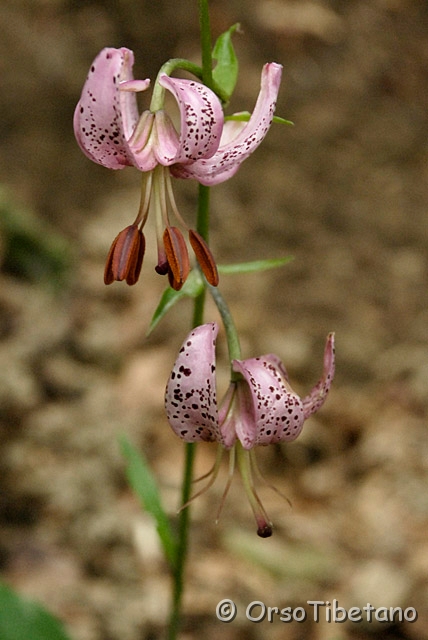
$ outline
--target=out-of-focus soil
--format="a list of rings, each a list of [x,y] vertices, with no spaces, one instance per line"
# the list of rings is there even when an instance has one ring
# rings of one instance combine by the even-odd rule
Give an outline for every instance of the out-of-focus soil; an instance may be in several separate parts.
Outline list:
[[[275,126],[260,149],[241,168],[236,177],[212,190],[212,248],[220,263],[293,255],[295,260],[278,271],[221,278],[221,289],[231,306],[241,336],[244,358],[273,351],[283,359],[295,389],[304,395],[321,374],[323,342],[329,330],[337,333],[337,371],[333,389],[322,411],[308,421],[301,437],[294,443],[261,449],[258,459],[265,478],[290,499],[291,505],[262,484],[259,493],[276,529],[272,539],[257,539],[253,518],[238,478],[233,484],[218,525],[214,522],[228,472],[225,464],[215,485],[193,503],[183,639],[293,639],[428,638],[428,256],[428,6],[423,0],[263,1],[255,3],[219,0],[211,4],[214,36],[240,20],[242,33],[234,37],[241,65],[240,80],[229,111],[253,108],[262,64],[272,59],[285,65],[277,113],[295,122],[294,128]],[[198,61],[198,27],[195,2],[6,0],[0,6],[0,167],[2,219],[0,293],[0,560],[3,579],[20,593],[39,600],[63,620],[73,640],[147,640],[163,637],[171,587],[151,520],[140,509],[127,484],[117,438],[124,433],[147,454],[160,483],[163,499],[172,517],[178,508],[183,446],[169,428],[163,413],[163,394],[170,367],[191,323],[191,302],[182,301],[148,338],[146,329],[166,283],[155,272],[154,222],[148,222],[148,246],[140,282],[133,289],[120,282],[106,288],[102,282],[104,258],[116,233],[134,220],[140,196],[137,171],[112,172],[91,164],[76,147],[71,119],[89,64],[103,46],[127,46],[136,52],[136,77],[154,77],[161,63],[174,55]],[[314,623],[309,600],[334,601],[341,606],[412,607],[419,611],[416,623]],[[249,622],[244,609],[255,599],[273,607],[305,607],[309,616],[305,623]],[[193,225],[197,190],[193,182],[174,182],[180,212]],[[216,620],[216,604],[225,597],[235,600],[239,615],[230,625]],[[215,457],[215,446],[198,446],[197,474],[207,472]],[[219,335],[219,386],[227,386],[226,341]],[[206,320],[217,320],[214,306],[208,303]],[[23,236],[33,238],[21,257]]]

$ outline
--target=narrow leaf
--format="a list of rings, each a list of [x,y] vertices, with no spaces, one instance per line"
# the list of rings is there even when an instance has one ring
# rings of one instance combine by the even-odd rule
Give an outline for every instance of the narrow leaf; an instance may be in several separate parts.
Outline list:
[[[251,113],[247,111],[244,111],[226,116],[224,117],[226,121],[249,122],[251,115]],[[294,126],[294,122],[275,115],[273,118],[273,122],[279,124],[283,124],[291,126]]]
[[[175,537],[172,531],[169,519],[162,506],[157,484],[155,478],[150,469],[147,461],[142,452],[138,451],[126,437],[122,436],[120,440],[122,452],[128,464],[127,469],[127,477],[130,485],[145,510],[150,513],[156,522],[158,534],[163,548],[165,556],[172,569],[175,569],[177,548]]]
[[[225,116],[225,121],[231,121],[246,122],[250,121],[251,113],[247,111],[243,111],[241,112]]]
[[[287,256],[283,258],[260,260],[243,263],[224,265],[219,265],[218,268],[219,273],[227,275],[249,273],[267,270],[280,267],[293,260],[293,256]]]
[[[219,36],[213,48],[212,57],[217,63],[213,71],[213,78],[216,84],[219,86],[227,100],[230,99],[236,84],[238,75],[238,62],[232,42],[232,36],[239,27],[239,23],[236,23],[225,32]]]
[[[290,126],[294,126],[294,122],[275,115],[273,118],[273,123],[289,125]]]
[[[185,283],[181,289],[177,291],[169,287],[165,290],[155,311],[149,326],[148,335],[152,332],[159,322],[174,305],[181,299],[185,297],[195,298],[202,292],[204,287],[202,277],[197,269],[193,269],[190,273]]]
[[[20,597],[11,589],[4,584],[0,584],[0,640],[70,640],[61,622],[47,611],[40,605],[32,601]]]

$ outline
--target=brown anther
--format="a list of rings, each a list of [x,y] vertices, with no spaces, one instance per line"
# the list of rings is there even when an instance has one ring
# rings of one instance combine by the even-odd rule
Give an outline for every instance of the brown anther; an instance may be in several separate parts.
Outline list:
[[[165,230],[163,236],[163,240],[166,256],[168,261],[169,269],[168,274],[171,287],[178,291],[181,289],[189,274],[190,270],[190,265],[187,247],[183,236],[180,230],[176,227],[169,226]]]
[[[164,275],[168,274],[169,270],[169,265],[167,261],[163,261],[159,261],[155,268],[156,273],[160,275]]]
[[[215,287],[219,284],[219,279],[217,267],[213,256],[207,244],[200,234],[190,228],[189,233],[189,240],[202,271],[209,284]]]
[[[257,535],[263,538],[271,537],[273,532],[272,524],[270,523],[265,523],[264,525],[259,527],[257,531]]]
[[[170,287],[177,291],[179,291],[182,287],[184,283],[180,283],[180,282],[175,280],[173,273],[170,268],[167,273],[168,273],[168,278]]]
[[[134,285],[138,280],[143,260],[145,249],[145,239],[143,234],[137,225],[133,224],[121,231],[112,243],[106,262],[104,274],[104,281],[106,285],[111,284],[114,280],[119,281],[126,280],[128,285]]]

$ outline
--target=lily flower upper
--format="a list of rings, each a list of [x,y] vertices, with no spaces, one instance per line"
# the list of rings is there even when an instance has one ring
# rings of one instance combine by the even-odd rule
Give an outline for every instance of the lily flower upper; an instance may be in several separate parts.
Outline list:
[[[141,171],[151,171],[157,164],[173,167],[173,174],[182,178],[193,178],[203,184],[210,185],[220,183],[233,175],[241,164],[258,146],[266,134],[272,121],[281,78],[282,66],[275,63],[267,64],[263,67],[260,92],[253,114],[247,123],[225,122],[221,103],[212,90],[197,81],[173,78],[161,73],[158,83],[172,93],[178,104],[180,112],[180,133],[178,134],[168,114],[161,108],[154,111],[146,110],[139,116],[135,92],[146,90],[150,80],[134,80],[132,71],[134,60],[133,52],[126,48],[104,48],[92,64],[74,115],[74,129],[76,138],[82,150],[91,160],[112,169],[120,169],[128,165],[135,166]]]
[[[77,141],[83,152],[93,161],[111,169],[122,169],[126,166],[134,166],[144,174],[140,207],[134,223],[121,231],[113,242],[107,258],[104,280],[107,285],[116,280],[124,280],[131,285],[137,282],[143,261],[145,241],[142,231],[151,208],[155,209],[158,252],[158,262],[155,268],[158,273],[168,275],[170,285],[178,291],[183,285],[190,269],[187,245],[179,228],[170,224],[168,212],[170,207],[181,225],[187,229],[190,243],[207,281],[213,286],[218,285],[218,273],[214,259],[204,239],[195,231],[187,228],[176,207],[170,177],[192,178],[205,185],[214,185],[230,178],[238,169],[240,165],[261,143],[271,124],[280,83],[282,66],[274,63],[265,65],[262,72],[260,93],[253,113],[248,122],[225,122],[221,103],[213,91],[197,81],[173,78],[165,73],[160,73],[154,88],[150,108],[139,115],[135,93],[148,89],[149,80],[134,80],[132,71],[134,60],[133,52],[125,48],[106,48],[101,51],[92,64],[74,114],[74,130]],[[172,120],[163,107],[165,90],[169,90],[177,102],[180,114],[180,129],[178,133]]]

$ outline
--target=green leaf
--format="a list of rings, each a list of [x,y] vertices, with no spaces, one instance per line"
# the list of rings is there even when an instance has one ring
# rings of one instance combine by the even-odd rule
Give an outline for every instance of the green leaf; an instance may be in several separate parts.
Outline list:
[[[251,116],[251,113],[247,111],[243,111],[238,113],[226,116],[225,115],[225,120],[243,122],[248,122]],[[294,123],[291,121],[278,116],[273,116],[273,122],[279,124],[284,124],[294,126]]]
[[[217,63],[213,71],[213,78],[218,87],[221,89],[223,95],[229,100],[232,94],[236,84],[238,75],[238,62],[232,42],[232,36],[239,27],[239,23],[236,23],[225,32],[219,36],[213,48],[212,57]]]
[[[204,281],[200,272],[198,269],[193,269],[184,285],[180,291],[176,291],[170,287],[165,290],[162,295],[159,303],[154,313],[150,323],[147,335],[151,333],[160,321],[173,306],[180,300],[186,297],[195,298],[203,292],[204,286]],[[226,265],[219,265],[218,270],[220,274],[236,274],[256,272],[280,267],[294,259],[291,255],[283,258],[262,260],[236,264]]]
[[[31,210],[18,205],[7,191],[0,184],[0,230],[2,237],[3,263],[2,267],[4,271],[27,281],[34,282],[48,282],[56,291],[60,291],[67,280],[72,260],[72,253],[70,243],[47,222],[41,219]]]
[[[273,119],[273,123],[289,125],[290,126],[294,126],[294,122],[291,121],[283,118],[279,116],[274,116]]]
[[[123,455],[127,461],[127,477],[130,485],[145,510],[150,513],[156,522],[158,534],[163,548],[165,556],[173,570],[176,563],[177,546],[175,537],[172,531],[169,519],[162,506],[161,500],[156,480],[143,453],[137,450],[125,436],[119,437]]]
[[[204,284],[201,275],[198,269],[193,269],[185,283],[180,291],[176,291],[170,287],[165,290],[151,320],[147,334],[148,336],[150,334],[159,322],[174,305],[180,300],[185,297],[195,298],[203,292]]]
[[[288,256],[283,258],[260,260],[245,263],[241,263],[226,265],[219,265],[218,268],[219,273],[227,275],[249,273],[267,270],[280,267],[292,261],[294,256]]]
[[[250,121],[251,113],[247,111],[243,111],[241,112],[230,115],[225,116],[225,121],[233,121],[246,122]]]
[[[11,589],[4,584],[0,584],[0,636],[1,640],[71,640],[66,633],[61,622],[49,613],[40,605],[32,601],[20,597]]]

